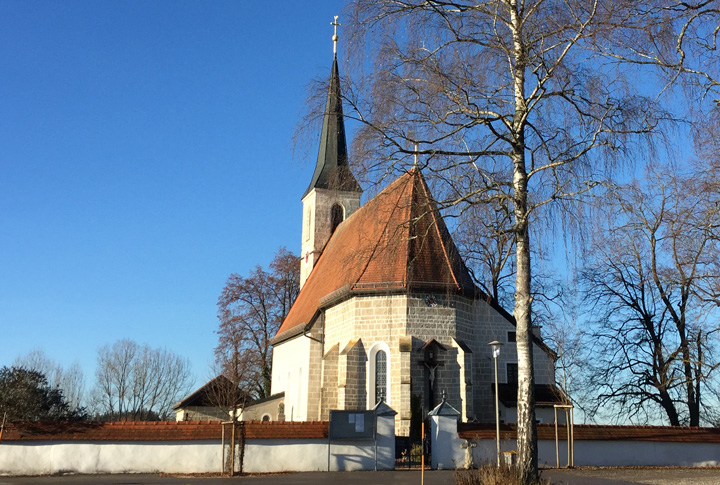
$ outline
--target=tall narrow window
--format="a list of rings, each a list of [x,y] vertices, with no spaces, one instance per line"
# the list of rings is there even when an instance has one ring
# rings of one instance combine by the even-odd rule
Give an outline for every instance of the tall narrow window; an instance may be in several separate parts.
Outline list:
[[[375,355],[375,403],[377,403],[381,400],[386,400],[387,374],[387,355],[385,351],[379,350]]]
[[[309,240],[310,238],[311,225],[312,211],[309,207],[305,214],[305,227],[304,232],[305,236],[305,240]]]
[[[371,345],[367,353],[366,368],[366,384],[365,393],[367,409],[370,409],[378,403],[381,398],[389,405],[393,400],[390,376],[392,371],[392,362],[390,359],[391,354],[389,346],[385,342],[379,341]]]
[[[338,225],[343,221],[344,215],[344,211],[341,205],[337,204],[334,204],[331,209],[331,234],[334,232]]]
[[[518,381],[518,364],[516,363],[507,363],[507,382],[510,383],[517,383]]]

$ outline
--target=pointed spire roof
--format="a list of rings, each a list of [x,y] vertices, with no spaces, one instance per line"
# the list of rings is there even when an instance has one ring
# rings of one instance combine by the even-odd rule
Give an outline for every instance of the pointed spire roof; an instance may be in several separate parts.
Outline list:
[[[342,106],[337,56],[334,55],[332,70],[323,120],[319,151],[315,170],[310,184],[304,194],[303,198],[314,188],[356,192],[362,192],[362,189],[352,174],[348,166],[347,147]]]

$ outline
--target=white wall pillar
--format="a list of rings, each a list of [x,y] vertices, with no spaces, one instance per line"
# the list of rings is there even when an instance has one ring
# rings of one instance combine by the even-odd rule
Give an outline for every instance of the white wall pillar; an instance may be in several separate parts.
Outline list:
[[[464,463],[465,459],[465,453],[461,446],[461,442],[457,432],[457,425],[460,413],[444,400],[427,415],[431,418],[431,467],[434,469],[454,469]]]
[[[376,419],[377,469],[378,470],[393,470],[395,467],[395,416],[398,414],[383,401],[380,401],[374,408]]]

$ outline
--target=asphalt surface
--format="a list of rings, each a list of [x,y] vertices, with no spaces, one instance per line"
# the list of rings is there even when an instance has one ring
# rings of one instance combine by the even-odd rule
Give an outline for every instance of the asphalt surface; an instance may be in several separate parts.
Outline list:
[[[273,474],[230,478],[211,476],[148,475],[144,474],[106,475],[76,475],[33,477],[0,477],[0,485],[30,484],[35,485],[87,485],[91,484],[108,485],[227,485],[235,484],[242,485],[318,485],[331,484],[354,485],[419,485],[421,476],[419,471],[398,471],[385,472],[324,472]],[[720,485],[720,469],[695,469],[663,468],[641,469],[603,468],[601,469],[543,470],[543,477],[558,485]],[[452,471],[425,471],[424,485],[455,484]]]

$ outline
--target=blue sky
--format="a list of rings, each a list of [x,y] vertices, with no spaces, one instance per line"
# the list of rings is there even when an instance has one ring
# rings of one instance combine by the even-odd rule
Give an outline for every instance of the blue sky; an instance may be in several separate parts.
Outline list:
[[[332,16],[340,12],[343,2],[157,1],[0,1],[0,367],[37,348],[54,360],[66,366],[78,361],[85,370],[87,384],[92,386],[97,347],[125,338],[167,348],[191,360],[197,384],[210,376],[215,340],[217,298],[230,272],[246,273],[256,264],[266,265],[280,245],[299,252],[302,195],[312,175],[315,155],[293,156],[292,139],[312,79],[329,74],[332,58]]]

